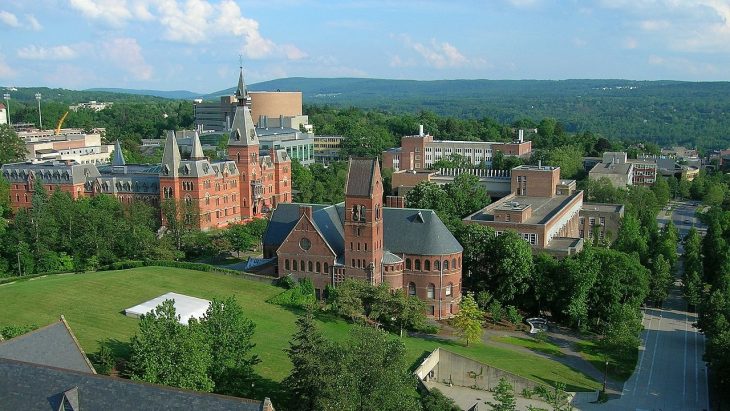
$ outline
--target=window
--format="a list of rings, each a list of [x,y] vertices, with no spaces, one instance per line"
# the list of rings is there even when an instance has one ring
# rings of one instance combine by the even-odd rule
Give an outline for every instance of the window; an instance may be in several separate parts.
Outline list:
[[[436,260],[435,262],[434,260],[434,269],[437,271],[441,270],[440,269],[440,260]]]
[[[305,271],[305,264],[303,260],[300,260],[300,269],[301,271]]]
[[[294,271],[298,271],[298,261],[296,260],[292,260],[293,262],[293,269]]]
[[[415,283],[411,282],[408,285],[408,295],[411,296],[416,296],[416,287]]]
[[[425,260],[424,263],[424,270],[426,271],[430,271],[430,260]]]
[[[449,283],[446,288],[445,294],[447,295],[445,296],[451,296],[453,292],[453,284],[451,283]]]
[[[427,298],[432,299],[436,298],[435,297],[435,285],[433,284],[429,284],[427,288]]]
[[[452,261],[452,269],[456,269],[457,267],[456,258],[453,258]]]
[[[321,264],[320,262],[316,262],[316,271],[317,273],[321,273]]]
[[[329,266],[327,262],[325,262],[324,265],[324,273],[329,273]]]
[[[430,314],[431,316],[435,316],[435,306],[431,305],[430,308]]]
[[[409,270],[411,269],[411,260],[410,258],[406,258],[405,265],[406,269]]]
[[[445,270],[449,270],[449,262],[448,260],[444,260],[443,263],[443,269]]]
[[[415,270],[421,270],[421,264],[420,259],[415,259],[415,261],[414,266]]]
[[[290,270],[290,260],[286,259],[285,260],[285,270]]]
[[[313,270],[313,263],[312,261],[308,261],[308,266],[307,270],[308,272],[312,272]]]

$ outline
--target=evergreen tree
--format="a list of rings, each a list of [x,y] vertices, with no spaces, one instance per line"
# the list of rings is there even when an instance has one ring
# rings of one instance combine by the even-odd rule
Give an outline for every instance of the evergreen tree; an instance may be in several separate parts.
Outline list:
[[[296,322],[296,331],[291,340],[289,347],[286,351],[292,363],[292,370],[289,376],[284,379],[282,385],[289,394],[289,409],[315,410],[322,408],[320,403],[324,388],[322,384],[324,379],[324,370],[319,361],[327,355],[321,351],[326,347],[326,341],[315,325],[311,311],[304,315],[299,317]]]
[[[500,378],[498,385],[493,391],[494,402],[487,402],[493,411],[516,411],[516,399],[514,393],[514,389],[505,378]]]

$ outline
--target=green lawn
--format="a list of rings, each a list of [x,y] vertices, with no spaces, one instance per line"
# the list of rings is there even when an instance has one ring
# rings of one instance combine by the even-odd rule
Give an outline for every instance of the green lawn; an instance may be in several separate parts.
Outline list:
[[[562,356],[565,354],[560,351],[560,348],[556,345],[547,341],[542,341],[532,338],[507,336],[500,336],[496,337],[492,337],[492,340],[521,347],[555,356]]]
[[[145,267],[137,269],[51,276],[0,286],[0,326],[15,324],[20,325],[33,324],[42,326],[57,320],[60,315],[64,315],[87,353],[96,352],[100,340],[109,339],[117,342],[116,352],[123,354],[130,337],[136,332],[138,320],[123,315],[123,310],[167,292],[175,292],[208,299],[233,295],[239,300],[247,315],[258,325],[254,336],[255,350],[262,360],[256,367],[257,372],[274,384],[288,375],[290,364],[284,351],[295,328],[296,314],[284,308],[264,302],[283,290],[271,285],[226,275],[162,267]],[[563,365],[531,355],[481,344],[472,344],[469,348],[450,341],[405,337],[408,361],[415,367],[425,354],[439,346],[505,370],[540,381],[548,382],[559,381],[576,390],[592,390],[600,386],[597,382]],[[345,321],[322,314],[318,319],[326,336],[335,339],[344,339],[350,326]]]
[[[633,373],[638,357],[638,347],[628,357],[616,357],[609,358],[608,375],[613,379],[620,381],[626,381]],[[590,362],[599,370],[604,370],[605,366],[605,358],[594,341],[586,340],[576,344],[576,349],[584,359]]]

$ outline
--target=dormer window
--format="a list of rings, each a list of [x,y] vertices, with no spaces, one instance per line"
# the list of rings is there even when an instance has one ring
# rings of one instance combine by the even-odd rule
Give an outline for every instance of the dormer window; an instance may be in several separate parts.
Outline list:
[[[162,171],[164,175],[169,175],[170,169],[168,165],[166,164],[162,166]]]

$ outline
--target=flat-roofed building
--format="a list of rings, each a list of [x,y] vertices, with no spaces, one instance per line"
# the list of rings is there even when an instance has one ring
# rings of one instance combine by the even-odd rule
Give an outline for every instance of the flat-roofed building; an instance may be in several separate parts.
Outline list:
[[[343,136],[328,135],[322,136],[314,135],[314,162],[322,164],[328,164],[341,159],[341,145],[344,138]]]
[[[528,157],[531,153],[531,141],[524,141],[523,129],[519,131],[518,138],[511,143],[499,142],[436,140],[432,135],[424,134],[422,125],[418,135],[404,136],[401,140],[401,147],[387,150],[382,153],[383,167],[395,170],[421,170],[431,168],[439,159],[446,159],[455,154],[461,156],[473,165],[480,165],[491,169],[494,154],[500,152],[507,156]]]
[[[583,201],[583,192],[575,190],[575,181],[560,179],[560,167],[523,165],[511,170],[511,194],[495,202],[465,218],[464,223],[481,224],[492,228],[499,234],[509,230],[515,231],[532,246],[533,252],[544,252],[561,257],[579,252],[583,246],[583,239],[579,237],[579,214]]]
[[[624,205],[618,204],[588,203],[583,203],[579,216],[579,236],[587,242],[591,244],[596,237],[600,242],[610,244],[615,240],[624,214]]]

